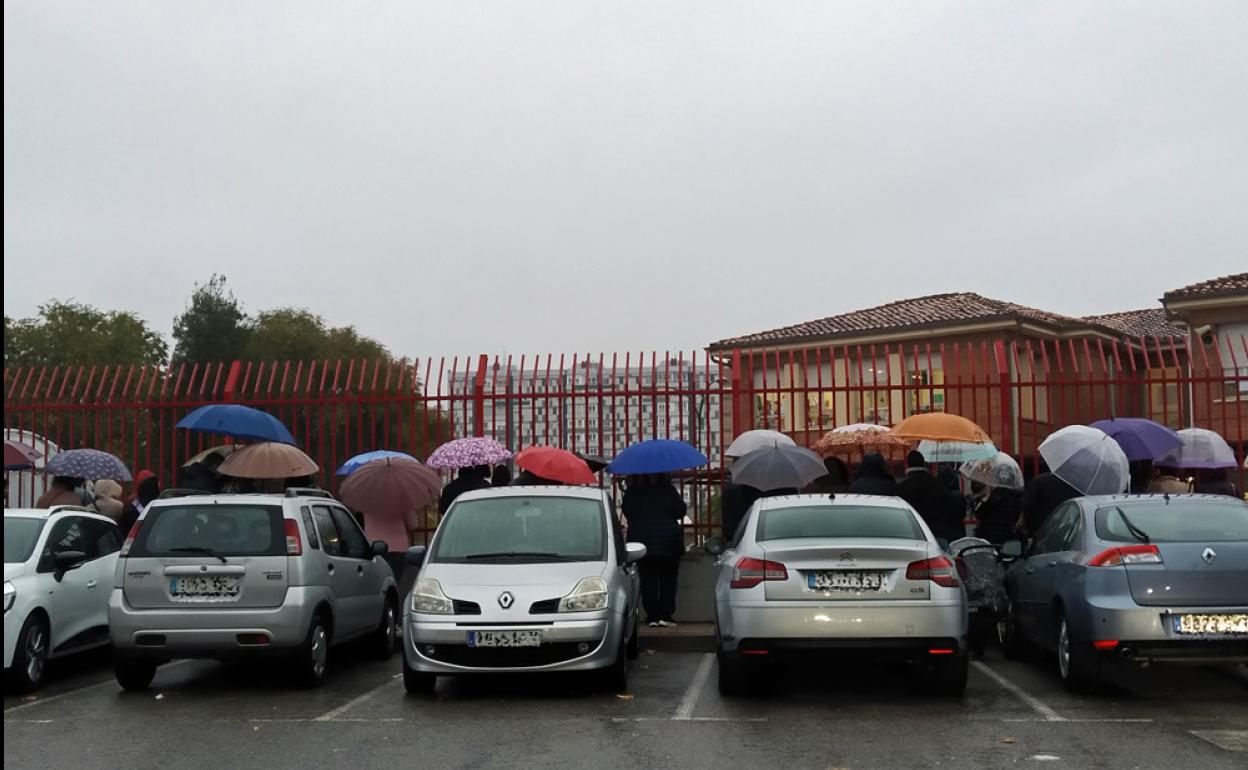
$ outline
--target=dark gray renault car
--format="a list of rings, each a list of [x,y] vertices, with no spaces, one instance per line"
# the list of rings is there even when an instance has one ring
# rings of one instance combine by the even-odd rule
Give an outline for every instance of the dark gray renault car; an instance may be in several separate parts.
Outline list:
[[[1248,662],[1248,503],[1220,495],[1120,495],[1076,498],[1055,509],[1028,548],[1008,570],[1005,581],[1010,605],[999,630],[1006,655],[1017,656],[1028,642],[1056,652],[1060,679],[1070,691],[1095,690],[1108,656],[1139,662]]]

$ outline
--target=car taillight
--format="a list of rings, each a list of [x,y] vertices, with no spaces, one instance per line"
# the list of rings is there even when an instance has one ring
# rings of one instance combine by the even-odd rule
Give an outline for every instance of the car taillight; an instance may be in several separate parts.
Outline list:
[[[137,519],[132,526],[125,539],[119,554],[119,556],[124,557],[128,556],[128,554],[137,536],[139,529],[140,523]]]
[[[781,563],[756,559],[749,557],[742,557],[736,564],[730,588],[739,589],[753,588],[764,581],[782,581],[788,578],[786,566]]]
[[[1096,567],[1108,567],[1135,564],[1162,564],[1163,560],[1158,547],[1151,545],[1134,545],[1111,548],[1101,552],[1088,561],[1087,566]]]
[[[964,581],[968,580],[969,572],[967,566],[961,557],[958,557],[955,561],[958,575]]]
[[[302,544],[297,522],[292,519],[284,519],[285,533],[287,552],[288,556],[300,556],[302,553]]]
[[[910,563],[907,567],[906,580],[929,580],[943,587],[956,587],[960,585],[953,562],[945,556],[936,557]]]

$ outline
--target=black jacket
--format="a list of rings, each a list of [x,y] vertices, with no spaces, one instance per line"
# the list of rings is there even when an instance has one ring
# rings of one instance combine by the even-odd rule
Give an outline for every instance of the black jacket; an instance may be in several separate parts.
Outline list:
[[[1080,492],[1052,473],[1043,473],[1034,477],[1025,487],[1022,503],[1025,525],[1029,536],[1034,537],[1050,514],[1065,501],[1081,496]]]
[[[629,487],[624,493],[621,507],[628,524],[627,536],[628,542],[638,542],[647,546],[647,556],[677,556],[684,552],[684,540],[682,522],[688,506],[672,484],[643,484]]]
[[[439,500],[439,513],[444,515],[455,499],[464,492],[491,487],[489,481],[483,477],[474,475],[460,475],[445,486]]]
[[[754,487],[728,482],[723,485],[720,498],[721,510],[721,522],[722,536],[725,543],[733,542],[737,528],[744,519],[753,503],[762,496],[761,491]]]
[[[910,504],[921,516],[936,537],[951,540],[962,536],[963,532],[960,514],[955,514],[946,488],[940,481],[925,470],[906,473],[906,477],[897,485],[899,496]]]
[[[1022,493],[1018,490],[1002,488],[994,488],[988,497],[976,510],[976,516],[979,521],[976,531],[976,536],[995,544],[1001,544],[1015,535],[1016,528],[1022,508]]]
[[[872,454],[865,457],[856,478],[850,485],[848,490],[849,494],[862,494],[888,496],[896,496],[899,492],[898,486],[888,469],[886,464],[881,456]]]

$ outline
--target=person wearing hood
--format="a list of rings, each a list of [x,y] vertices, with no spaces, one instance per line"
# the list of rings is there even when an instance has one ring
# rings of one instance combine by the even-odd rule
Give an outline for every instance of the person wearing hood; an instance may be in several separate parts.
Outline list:
[[[95,483],[93,491],[94,499],[92,506],[96,511],[116,521],[119,520],[125,508],[125,503],[121,500],[122,488],[118,482],[111,480],[100,480]]]
[[[899,492],[898,485],[890,472],[885,458],[879,453],[872,452],[864,456],[855,480],[849,485],[848,492],[852,494],[861,494],[887,496],[897,496]]]
[[[489,480],[492,468],[488,465],[461,468],[456,478],[444,487],[439,500],[439,514],[444,515],[457,497],[465,492],[487,488],[491,485]]]
[[[158,478],[152,471],[144,469],[134,476],[134,485],[135,493],[125,506],[117,521],[118,525],[124,534],[128,533],[148,505],[159,497],[161,490]]]
[[[834,494],[847,492],[850,482],[850,475],[847,465],[839,458],[832,455],[823,459],[827,473],[810,483],[804,491],[817,494]]]

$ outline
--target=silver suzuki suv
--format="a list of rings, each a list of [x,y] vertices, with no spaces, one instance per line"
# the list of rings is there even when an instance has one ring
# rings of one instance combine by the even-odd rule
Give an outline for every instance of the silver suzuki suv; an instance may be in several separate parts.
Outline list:
[[[188,494],[171,491],[151,503],[129,533],[120,553],[108,611],[117,680],[126,689],[146,689],[160,664],[174,658],[232,659],[274,655],[287,659],[298,682],[309,687],[319,684],[325,675],[331,646],[367,637],[375,654],[383,658],[393,653],[399,596],[392,570],[384,561],[385,543],[370,543],[348,509],[321,490],[291,488],[283,495],[245,494]]]
[[[627,687],[627,660],[637,656],[639,582],[634,564],[646,554],[643,544],[626,543],[606,491],[597,488],[548,486],[513,486],[467,492],[456,499],[439,526],[426,554],[424,547],[408,549],[408,562],[422,566],[406,604],[404,639],[404,682],[409,693],[432,693],[438,676],[488,672],[547,671],[592,672],[601,688],[622,691]]]

